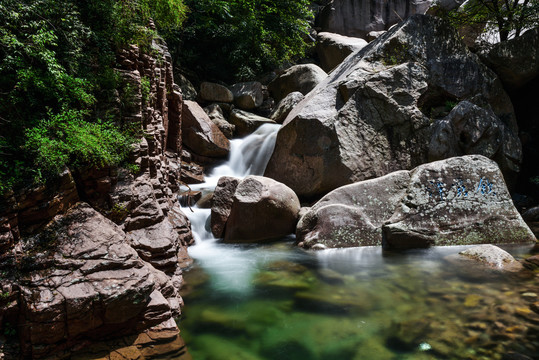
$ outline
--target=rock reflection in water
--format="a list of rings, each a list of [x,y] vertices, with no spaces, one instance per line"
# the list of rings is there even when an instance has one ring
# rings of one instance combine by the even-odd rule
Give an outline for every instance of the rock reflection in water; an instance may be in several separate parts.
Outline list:
[[[240,294],[236,286],[227,293],[225,284],[212,278],[215,273],[210,269],[204,279],[204,262],[192,274],[197,283],[185,297],[184,317],[178,322],[193,359],[459,359],[501,359],[520,354],[536,360],[539,351],[539,272],[528,272],[527,278],[468,267],[466,271],[457,271],[457,264],[447,259],[449,255],[458,253],[465,247],[446,247],[395,254],[385,253],[379,248],[338,249],[312,253],[299,251],[291,244],[288,252],[284,251],[282,243],[270,246],[234,248],[236,258],[245,256],[251,260],[249,282]],[[517,257],[523,257],[528,249],[508,249]],[[185,279],[190,283],[191,273],[186,272]],[[235,267],[233,271],[241,273],[241,268]]]

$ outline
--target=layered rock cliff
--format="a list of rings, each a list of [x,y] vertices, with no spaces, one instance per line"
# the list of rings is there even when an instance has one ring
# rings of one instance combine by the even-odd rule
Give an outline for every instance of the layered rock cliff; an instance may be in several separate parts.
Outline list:
[[[132,169],[110,168],[87,168],[74,171],[66,170],[55,183],[6,195],[0,202],[0,323],[10,341],[0,343],[20,344],[20,355],[25,358],[42,358],[52,354],[68,354],[74,348],[89,341],[144,331],[151,328],[155,331],[178,331],[173,318],[179,315],[182,301],[178,291],[182,284],[181,270],[191,262],[185,248],[193,241],[189,222],[178,206],[176,193],[180,182],[181,124],[182,96],[178,86],[174,84],[170,55],[164,42],[156,38],[147,54],[134,45],[118,54],[118,73],[124,84],[116,100],[123,125],[139,129],[143,135],[132,151]]]

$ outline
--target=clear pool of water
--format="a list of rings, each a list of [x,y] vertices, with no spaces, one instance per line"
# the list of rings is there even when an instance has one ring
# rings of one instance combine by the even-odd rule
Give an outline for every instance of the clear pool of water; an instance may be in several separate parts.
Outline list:
[[[524,276],[502,275],[452,263],[447,257],[460,251],[465,247],[444,247],[400,253],[385,253],[379,248],[356,248],[309,252],[296,248],[290,240],[266,245],[224,245],[211,240],[197,244],[190,252],[195,261],[194,267],[183,274],[185,279],[183,316],[177,322],[194,360],[244,359],[501,359],[508,356],[525,355],[533,359],[539,358],[539,315],[535,312],[539,298],[539,278],[535,272]],[[530,247],[505,248],[518,258],[525,257]]]

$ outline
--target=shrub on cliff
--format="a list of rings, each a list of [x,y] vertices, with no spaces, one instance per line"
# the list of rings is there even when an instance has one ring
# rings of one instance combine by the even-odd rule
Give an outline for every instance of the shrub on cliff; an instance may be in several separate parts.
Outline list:
[[[0,193],[5,192],[18,184],[28,184],[32,180],[42,181],[54,176],[63,166],[76,166],[85,164],[100,165],[119,163],[125,156],[130,130],[112,125],[118,122],[112,110],[101,111],[99,103],[107,103],[121,85],[114,74],[115,53],[118,48],[130,43],[148,44],[154,33],[146,27],[151,17],[159,28],[171,30],[177,28],[183,20],[186,10],[182,0],[129,0],[125,1],[107,0],[96,1],[74,0],[1,0],[0,5],[0,112]]]

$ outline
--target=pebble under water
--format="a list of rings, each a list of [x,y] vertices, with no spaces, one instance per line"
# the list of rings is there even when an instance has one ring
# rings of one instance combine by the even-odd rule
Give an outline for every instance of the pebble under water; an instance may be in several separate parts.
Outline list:
[[[539,358],[539,274],[530,272],[525,276],[505,275],[475,268],[458,266],[446,260],[446,256],[460,252],[465,247],[443,247],[399,253],[386,253],[375,247],[309,252],[299,249],[289,240],[267,245],[233,245],[203,242],[191,249],[191,254],[196,260],[193,268],[183,274],[185,279],[183,316],[178,323],[190,354],[195,360],[240,359],[454,359],[514,359]],[[531,247],[505,248],[517,258],[525,257]]]

